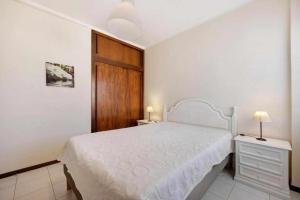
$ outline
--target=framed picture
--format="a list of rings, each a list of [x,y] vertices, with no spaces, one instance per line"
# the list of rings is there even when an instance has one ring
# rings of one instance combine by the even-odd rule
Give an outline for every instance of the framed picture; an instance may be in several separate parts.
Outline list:
[[[47,86],[64,87],[74,88],[74,68],[75,67],[66,65],[60,64],[47,62],[45,63],[46,69],[46,84]]]

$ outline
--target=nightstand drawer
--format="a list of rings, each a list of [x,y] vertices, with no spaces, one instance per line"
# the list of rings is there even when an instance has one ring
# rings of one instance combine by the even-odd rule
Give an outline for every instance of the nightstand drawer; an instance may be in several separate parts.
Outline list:
[[[262,146],[246,143],[241,143],[239,149],[240,153],[247,154],[270,160],[280,162],[282,162],[282,151],[274,149],[275,148],[260,147]]]
[[[279,176],[269,174],[261,172],[260,170],[256,170],[252,168],[241,165],[240,166],[240,173],[241,175],[258,181],[272,186],[280,188],[281,186],[281,177]]]
[[[240,159],[239,157],[240,164],[248,166],[271,173],[275,174],[276,175],[280,175],[280,177],[283,173],[283,170],[282,165],[274,162],[268,161],[266,159],[266,161],[254,158],[253,157],[242,154],[240,154]]]

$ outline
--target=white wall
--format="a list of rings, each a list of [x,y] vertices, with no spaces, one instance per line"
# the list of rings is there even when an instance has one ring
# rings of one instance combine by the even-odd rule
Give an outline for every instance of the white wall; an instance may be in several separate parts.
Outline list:
[[[223,108],[234,105],[238,106],[238,132],[258,135],[260,126],[251,118],[256,110],[265,110],[269,112],[273,122],[264,126],[264,136],[277,138],[290,139],[290,82],[289,27],[289,0],[257,0],[237,10],[207,22],[191,30],[187,31],[147,49],[145,56],[145,105],[152,104],[158,113],[153,114],[153,118],[160,118],[163,103],[169,105],[183,98],[194,97],[201,97]]]
[[[299,47],[300,41],[300,0],[291,0],[291,71],[292,77],[291,75],[292,82],[291,86],[292,96],[292,143],[293,147],[292,160],[292,185],[300,187],[300,45]]]
[[[234,105],[239,106],[239,132],[258,133],[257,124],[251,120],[252,113],[258,109],[268,110],[273,119],[273,123],[266,125],[265,130],[267,136],[290,139],[289,116],[289,100],[288,38],[288,1],[258,0],[241,9],[216,19],[161,43],[146,50],[145,104],[154,104],[158,117],[164,103],[173,103],[183,97],[201,97],[223,107]],[[90,132],[90,29],[29,7],[11,0],[0,0],[0,7],[0,121],[0,174],[25,167],[56,159],[63,146],[69,137],[80,134]],[[75,88],[58,88],[45,86],[45,65],[47,61],[71,65],[75,65]],[[293,126],[293,142],[294,146],[293,169],[299,168],[299,157],[295,156],[295,146],[299,146],[299,127]],[[296,100],[300,98],[298,87],[299,83],[293,82],[293,108],[299,108]],[[298,70],[299,56],[295,56],[291,59],[294,64],[292,70]],[[297,170],[293,170],[293,184],[299,186],[299,173],[296,177]],[[299,25],[297,29],[292,29],[293,40],[300,40],[294,35],[299,35]],[[297,109],[294,109],[293,116],[294,124],[299,121]],[[292,46],[292,52],[298,55],[299,51],[298,46]],[[294,22],[300,24],[297,13]],[[296,4],[300,0],[291,0]]]
[[[0,174],[10,171],[56,159],[67,139],[71,136],[90,132],[90,101],[91,97],[90,90],[91,34],[89,29],[45,13],[11,0],[0,0],[0,7],[0,129]],[[75,88],[61,88],[45,86],[45,65],[47,61],[75,66]]]

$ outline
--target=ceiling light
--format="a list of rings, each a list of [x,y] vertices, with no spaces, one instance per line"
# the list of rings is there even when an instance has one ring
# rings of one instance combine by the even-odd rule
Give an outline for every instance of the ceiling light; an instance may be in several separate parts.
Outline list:
[[[128,40],[134,40],[138,38],[141,34],[141,23],[139,19],[138,13],[134,6],[134,0],[122,0],[113,10],[107,22],[107,27],[110,32],[115,35],[121,38]]]

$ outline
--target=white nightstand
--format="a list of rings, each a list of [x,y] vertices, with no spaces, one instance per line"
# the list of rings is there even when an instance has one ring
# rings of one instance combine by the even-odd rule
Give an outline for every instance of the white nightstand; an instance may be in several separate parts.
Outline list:
[[[289,199],[290,195],[289,184],[288,180],[289,174],[288,172],[289,168],[289,151],[291,151],[291,147],[290,143],[286,141],[266,138],[268,141],[260,141],[253,137],[247,136],[238,136],[234,138],[236,147],[236,165],[235,180],[239,181],[257,188],[270,193],[274,195],[282,198]]]
[[[143,125],[149,124],[158,123],[158,121],[154,121],[142,120],[137,120],[138,126]]]

